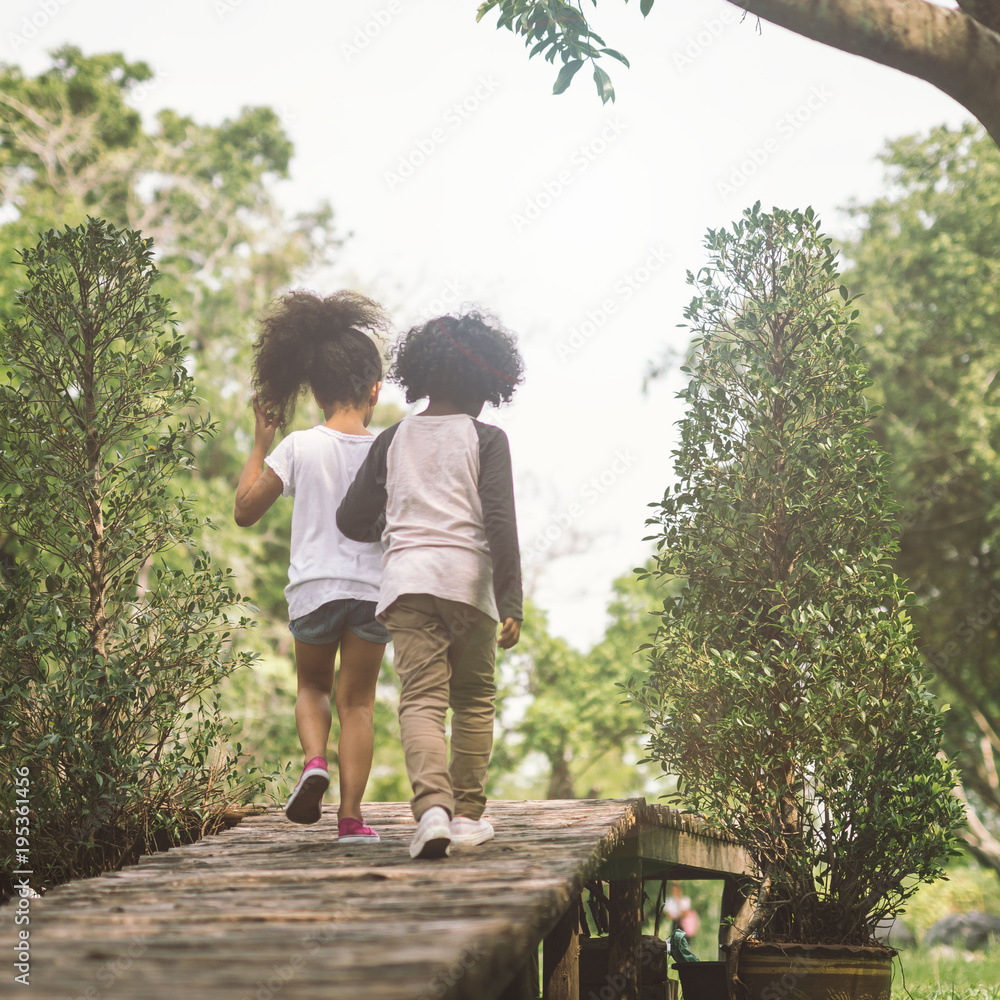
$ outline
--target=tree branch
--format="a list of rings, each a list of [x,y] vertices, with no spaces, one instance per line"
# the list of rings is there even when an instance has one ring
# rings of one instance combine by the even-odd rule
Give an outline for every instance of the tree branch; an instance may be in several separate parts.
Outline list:
[[[958,6],[965,13],[994,31],[1000,31],[1000,4],[995,0],[958,0]]]
[[[975,809],[968,799],[962,786],[957,786],[952,793],[965,805],[968,828],[964,835],[964,839],[971,852],[981,863],[995,869],[1000,876],[1000,842],[992,834],[983,822]]]
[[[801,35],[923,79],[952,97],[978,118],[996,144],[1000,147],[1000,35],[975,17],[958,10],[944,8],[924,0],[743,0],[733,5]],[[977,8],[992,7],[996,15],[995,4],[982,2]]]

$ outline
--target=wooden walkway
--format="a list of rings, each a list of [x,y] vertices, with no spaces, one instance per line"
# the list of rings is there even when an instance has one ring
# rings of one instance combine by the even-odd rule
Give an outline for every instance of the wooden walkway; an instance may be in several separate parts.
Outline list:
[[[664,875],[718,877],[743,871],[744,858],[733,845],[701,835],[688,819],[640,800],[490,802],[487,815],[498,830],[495,840],[436,861],[411,861],[407,849],[414,825],[406,804],[371,803],[365,817],[381,834],[382,844],[338,846],[332,808],[316,826],[294,826],[277,811],[245,819],[235,828],[193,844],[148,857],[123,871],[58,887],[30,906],[30,979],[23,995],[46,1000],[364,1000],[496,1000],[536,952],[539,944],[569,914],[575,916],[584,881],[597,877],[623,879]],[[13,996],[14,907],[0,908],[3,996]]]

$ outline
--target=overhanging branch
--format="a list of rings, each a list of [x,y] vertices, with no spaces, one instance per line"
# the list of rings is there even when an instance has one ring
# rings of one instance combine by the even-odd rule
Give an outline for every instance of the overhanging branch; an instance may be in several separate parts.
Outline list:
[[[977,118],[1000,147],[1000,35],[983,21],[959,10],[943,8],[925,0],[743,0],[733,5],[801,35],[923,79],[954,98]],[[1000,17],[993,3],[981,2],[983,17]]]
[[[994,31],[1000,31],[1000,4],[995,0],[958,0],[958,6],[962,11]]]

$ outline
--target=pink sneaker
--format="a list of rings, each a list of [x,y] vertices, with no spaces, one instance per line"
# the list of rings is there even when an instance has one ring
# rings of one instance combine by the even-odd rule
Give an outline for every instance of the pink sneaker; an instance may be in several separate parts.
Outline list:
[[[330,780],[326,761],[323,757],[315,757],[306,763],[304,770],[285,807],[285,815],[292,822],[303,824],[311,824],[318,821],[322,814],[322,798],[330,784]]]
[[[359,843],[363,842],[374,843],[380,843],[379,835],[361,820],[349,817],[339,821],[338,828],[338,839],[340,843]]]

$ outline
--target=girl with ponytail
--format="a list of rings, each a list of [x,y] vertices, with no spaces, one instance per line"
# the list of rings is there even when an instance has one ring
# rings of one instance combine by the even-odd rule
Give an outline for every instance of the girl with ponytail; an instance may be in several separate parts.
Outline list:
[[[330,782],[326,756],[332,717],[330,702],[336,675],[336,705],[340,725],[338,833],[341,842],[378,842],[379,836],[362,821],[361,804],[373,758],[373,710],[376,686],[388,632],[375,618],[381,575],[382,543],[350,541],[337,528],[334,514],[375,439],[368,429],[381,387],[383,357],[372,336],[384,334],[389,323],[379,305],[358,293],[345,291],[323,298],[304,290],[284,295],[263,318],[254,350],[253,377],[254,443],[237,488],[234,520],[243,527],[255,524],[280,496],[294,496],[287,595],[297,674],[296,724],[305,759],[304,770],[286,805],[284,814],[295,823],[314,823],[321,818],[323,796]],[[323,413],[324,423],[286,435],[268,457],[277,428],[285,428],[299,396],[309,392]]]

